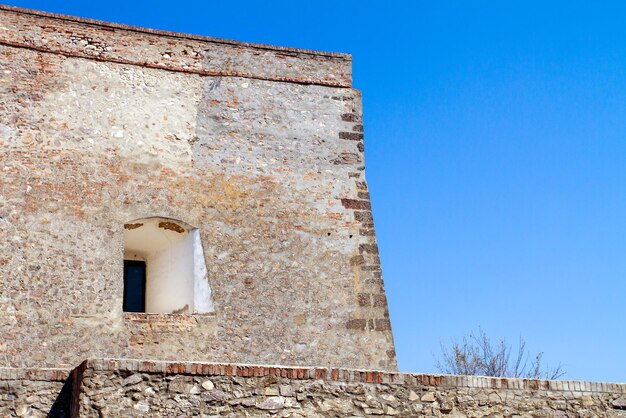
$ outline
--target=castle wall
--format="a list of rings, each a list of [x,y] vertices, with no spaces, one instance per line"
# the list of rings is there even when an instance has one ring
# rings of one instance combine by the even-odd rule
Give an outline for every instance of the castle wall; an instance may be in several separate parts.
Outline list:
[[[375,417],[443,417],[626,417],[626,385],[569,381],[548,381],[441,375],[403,374],[320,368],[295,369],[278,367],[234,365],[93,360],[86,363],[80,386],[79,405],[81,417],[120,416],[216,416]]]
[[[350,56],[237,43],[125,27],[0,7],[0,319],[0,365],[27,367],[72,367],[87,357],[113,357],[271,363],[294,365],[322,364],[340,367],[397,369],[364,169],[362,112],[360,93],[350,87]],[[154,216],[177,219],[199,229],[215,312],[203,315],[123,314],[123,234],[125,222]]]

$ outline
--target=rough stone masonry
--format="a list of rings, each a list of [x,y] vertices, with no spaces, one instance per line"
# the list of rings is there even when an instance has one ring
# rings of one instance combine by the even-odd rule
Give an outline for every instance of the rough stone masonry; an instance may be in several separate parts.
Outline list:
[[[1,6],[0,11],[0,356],[0,366],[72,368],[89,357],[109,357],[248,362],[299,366],[311,364],[396,370],[396,361],[364,169],[362,110],[359,92],[351,88],[351,56],[250,44],[136,28]],[[124,230],[137,227],[135,220],[159,216],[197,228],[204,253],[212,313],[195,314],[182,305],[179,314],[123,313]]]
[[[398,374],[364,168],[364,142],[360,93],[351,88],[351,58],[347,55],[258,45],[150,30],[0,6],[0,417],[116,417],[120,416],[283,417],[626,417],[626,384]],[[129,293],[127,261],[143,267],[146,308],[124,312]],[[167,306],[166,312],[151,312],[148,306]],[[176,292],[182,306],[172,304]]]
[[[62,381],[67,374],[55,369],[0,369],[0,416],[44,416],[48,410],[51,416],[94,417],[253,417],[257,418],[282,417],[427,417],[588,418],[595,417],[626,418],[626,385],[622,384],[440,375],[410,374],[317,367],[298,368],[210,363],[204,363],[92,359],[84,362],[71,373],[71,378],[63,385]]]

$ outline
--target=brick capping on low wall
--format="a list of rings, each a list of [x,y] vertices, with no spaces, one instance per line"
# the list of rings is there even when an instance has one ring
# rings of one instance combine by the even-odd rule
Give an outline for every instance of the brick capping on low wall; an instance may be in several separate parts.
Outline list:
[[[262,365],[195,362],[178,362],[125,359],[89,359],[82,364],[81,368],[99,371],[115,371],[122,370],[131,372],[150,373],[170,375],[182,374],[204,376],[223,376],[256,377],[272,376],[300,380],[318,379],[332,381],[374,383],[395,383],[413,386],[418,385],[445,388],[471,388],[527,390],[565,391],[587,393],[609,393],[626,394],[626,383],[617,383],[562,380],[545,380],[514,378],[501,378],[477,376],[467,376],[409,373],[395,373],[376,371],[321,367],[308,367],[304,368]]]
[[[69,376],[72,370],[68,369],[54,368],[16,368],[0,367],[0,381],[13,381],[17,380],[40,381],[49,381],[64,382]]]
[[[558,417],[563,418],[575,416],[618,418],[626,417],[626,383],[565,381],[401,373],[322,367],[290,367],[263,365],[118,359],[88,359],[72,370],[52,368],[0,368],[0,416],[162,416],[196,416],[200,414],[215,416],[234,416],[238,414],[275,412],[281,410],[285,415],[330,417],[343,416],[401,416],[412,417],[450,415],[455,417],[482,416]]]
[[[144,373],[159,373],[168,375],[181,374],[208,376],[221,376],[257,377],[272,376],[300,380],[317,379],[348,382],[383,383],[399,383],[447,388],[452,387],[533,390],[626,393],[626,383],[597,382],[564,380],[545,380],[510,378],[503,378],[412,373],[393,373],[370,370],[358,370],[322,367],[309,367],[305,368],[263,365],[196,362],[178,362],[126,359],[88,359],[78,367],[102,371],[113,371],[120,370]],[[50,368],[14,368],[0,367],[0,380],[65,381],[71,373],[70,369]]]

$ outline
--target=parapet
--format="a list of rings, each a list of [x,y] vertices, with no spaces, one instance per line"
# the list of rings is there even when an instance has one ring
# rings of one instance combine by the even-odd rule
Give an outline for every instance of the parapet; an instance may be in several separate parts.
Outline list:
[[[72,17],[0,5],[0,44],[79,58],[85,58],[195,74],[217,76],[237,76],[256,79],[345,87],[351,87],[351,56],[347,54],[324,52],[256,44],[135,27],[82,18]]]

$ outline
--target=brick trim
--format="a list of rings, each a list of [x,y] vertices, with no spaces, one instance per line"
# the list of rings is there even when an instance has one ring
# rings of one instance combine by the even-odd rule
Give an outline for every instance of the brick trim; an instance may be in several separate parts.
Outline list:
[[[170,375],[179,374],[209,376],[261,377],[270,376],[298,380],[321,379],[329,381],[373,383],[385,384],[396,383],[412,386],[451,388],[465,387],[470,388],[521,390],[564,391],[592,393],[626,393],[626,383],[523,379],[515,378],[499,378],[489,377],[402,373],[322,367],[308,367],[304,368],[294,367],[262,365],[195,362],[175,362],[148,360],[110,359],[91,359],[86,361],[85,368],[97,371],[116,371],[121,370],[133,372]]]
[[[53,381],[64,382],[69,376],[72,370],[71,369],[49,368],[18,368],[0,367],[0,381],[17,380],[42,381]]]
[[[122,370],[132,372],[171,375],[180,374],[210,376],[262,377],[269,376],[300,380],[319,379],[331,381],[346,382],[378,383],[382,384],[399,383],[414,386],[453,388],[463,387],[474,388],[521,390],[567,391],[593,393],[611,393],[626,394],[626,383],[597,382],[566,380],[545,380],[472,376],[401,373],[394,373],[370,370],[361,370],[324,367],[300,367],[198,362],[176,362],[149,360],[111,359],[89,359],[78,367],[98,371],[115,371]],[[44,381],[66,381],[72,370],[57,368],[14,368],[0,367],[0,381],[17,380]]]

